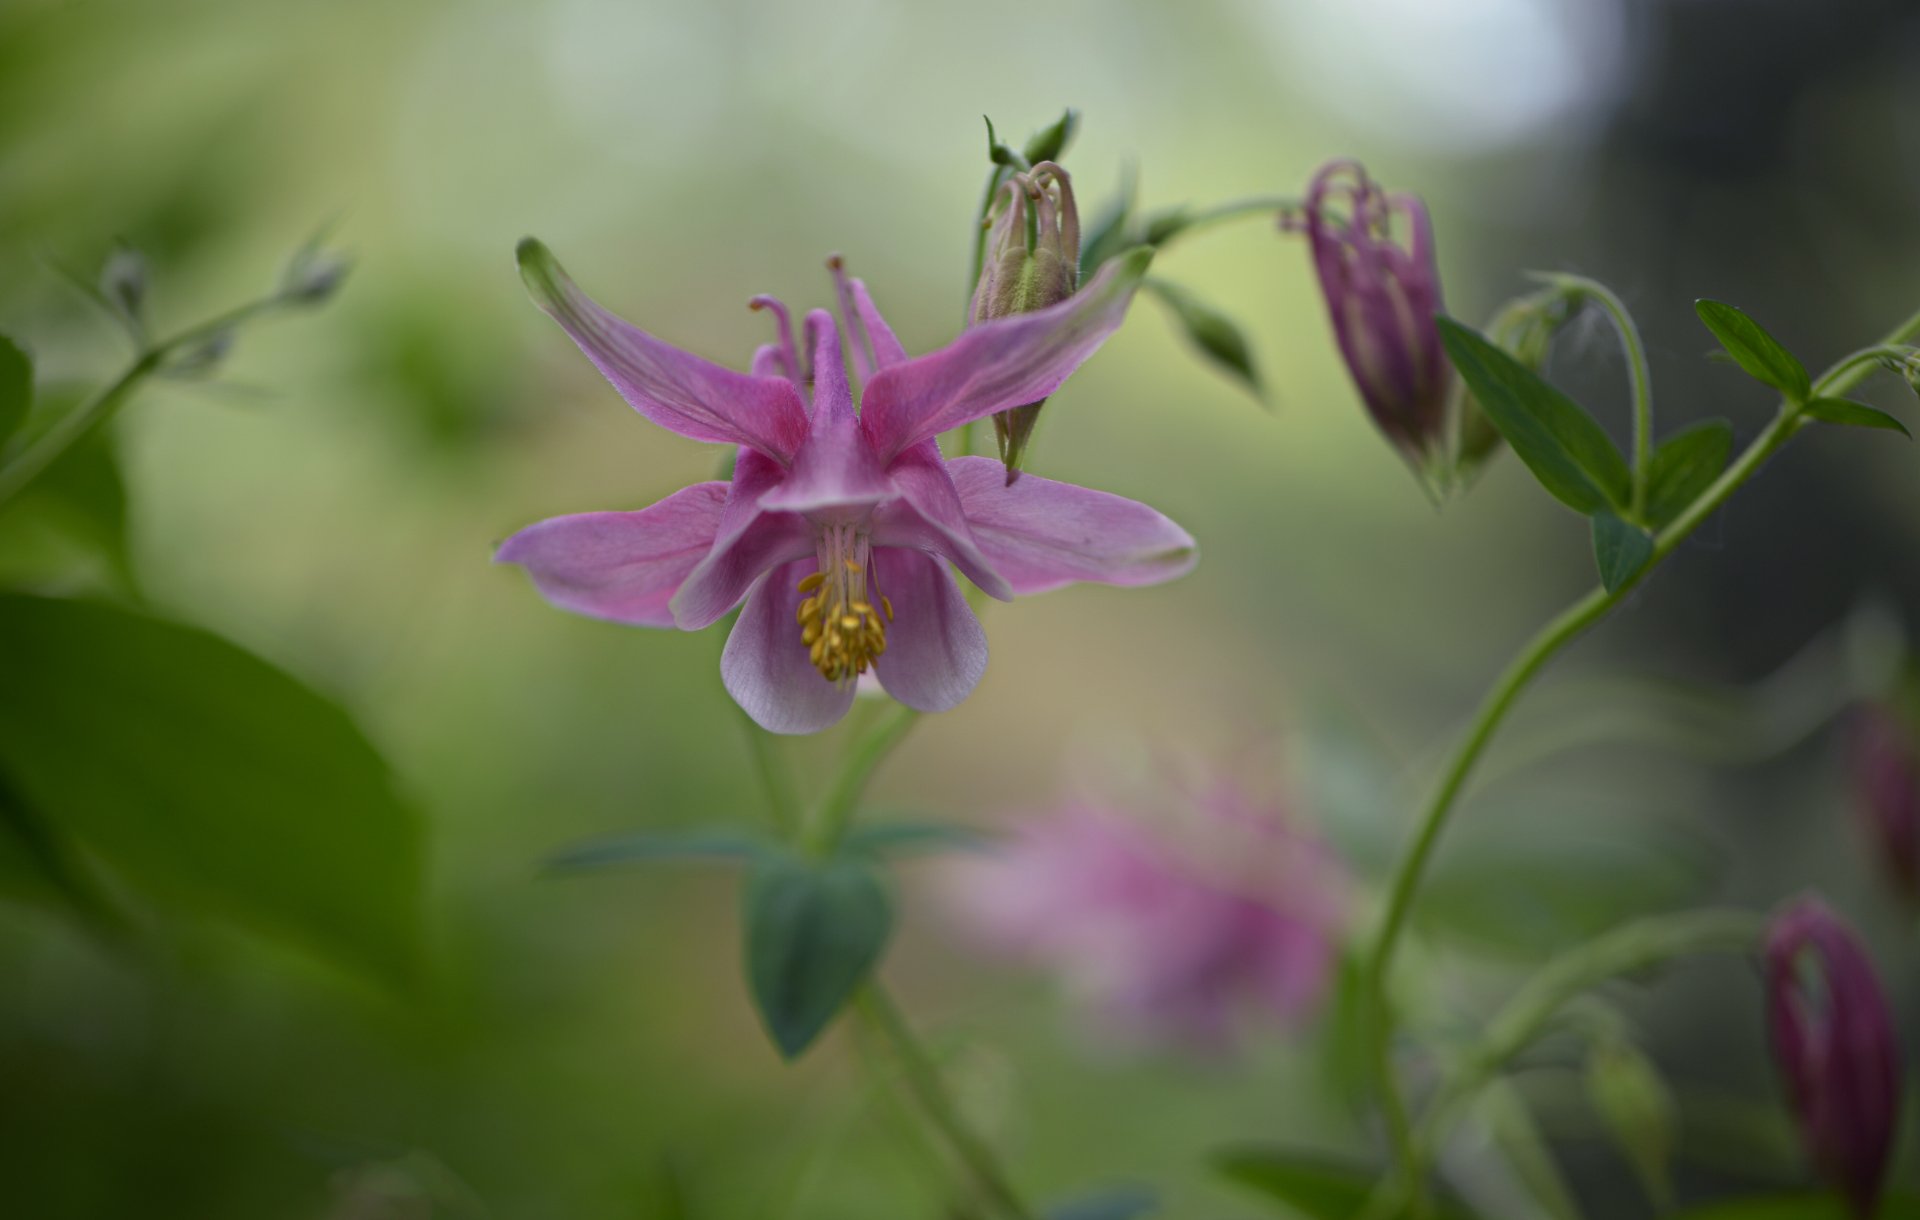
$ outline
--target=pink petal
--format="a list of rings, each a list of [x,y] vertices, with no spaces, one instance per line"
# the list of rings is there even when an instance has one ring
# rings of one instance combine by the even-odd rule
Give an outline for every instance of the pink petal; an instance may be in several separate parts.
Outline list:
[[[1151,507],[1122,497],[1025,474],[1009,487],[1001,464],[989,458],[967,457],[946,464],[969,522],[983,552],[1017,595],[1036,594],[1080,580],[1127,586],[1159,583],[1187,573],[1198,560],[1195,542],[1183,529]]]
[[[800,579],[817,568],[813,561],[800,561],[772,570],[755,585],[726,643],[721,662],[723,684],[739,705],[758,725],[774,733],[801,734],[821,731],[840,720],[854,701],[854,683],[830,683],[811,665],[796,618],[802,596],[796,588]]]
[[[923,712],[945,711],[959,704],[973,691],[985,670],[988,654],[984,632],[942,563],[920,552],[886,547],[873,552],[879,591],[891,601],[895,616],[887,625],[887,647],[873,667],[884,687],[897,701]]]
[[[850,282],[857,317],[866,334],[879,368],[883,368],[908,359],[904,348],[874,304],[863,281],[856,278]]]
[[[727,497],[727,484],[709,481],[688,487],[645,509],[634,512],[599,512],[554,518],[526,528],[505,541],[496,552],[495,561],[524,565],[543,596],[559,607],[590,616],[642,626],[669,627],[675,624],[667,605],[677,589],[712,546]]]
[[[817,309],[807,316],[806,327],[814,337],[814,382],[810,429],[783,484],[763,500],[765,508],[817,514],[837,509],[861,509],[894,497],[894,488],[859,427],[837,333],[831,314]]]
[[[806,433],[806,411],[795,386],[783,378],[745,375],[716,365],[668,345],[601,308],[575,285],[546,248],[534,239],[525,239],[517,252],[522,275],[539,307],[553,317],[630,404],[646,418],[681,435],[700,441],[749,445],[783,462],[790,461]]]
[[[670,605],[678,627],[695,631],[713,623],[737,606],[756,578],[773,566],[814,552],[814,529],[796,514],[764,512],[763,503],[769,493],[779,487],[788,472],[772,459],[749,448],[740,449],[727,502],[709,553],[688,575]]]
[[[876,546],[912,548],[940,555],[954,563],[980,589],[998,600],[1010,600],[1014,591],[985,555],[968,522],[962,503],[935,439],[929,438],[904,451],[887,470],[900,500],[883,505],[874,512],[872,537]]]
[[[974,325],[945,348],[880,370],[866,390],[861,420],[882,460],[888,460],[912,444],[975,419],[1046,398],[1118,327],[1151,258],[1151,252],[1143,249],[1110,261],[1080,292],[1053,307]]]

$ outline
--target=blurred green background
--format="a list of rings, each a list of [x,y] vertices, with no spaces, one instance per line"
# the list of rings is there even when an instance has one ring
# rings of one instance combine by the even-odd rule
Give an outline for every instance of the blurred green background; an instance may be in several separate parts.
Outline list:
[[[545,515],[643,505],[714,470],[716,453],[643,424],[526,299],[510,254],[535,233],[601,301],[670,341],[736,366],[767,333],[750,295],[825,305],[830,251],[866,279],[911,352],[943,345],[961,322],[988,113],[1015,138],[1077,105],[1086,121],[1068,163],[1090,213],[1134,164],[1148,207],[1299,191],[1320,160],[1346,153],[1433,206],[1450,307],[1479,319],[1539,268],[1580,270],[1620,289],[1650,339],[1662,429],[1719,414],[1750,436],[1771,404],[1707,352],[1693,297],[1734,300],[1816,364],[1869,341],[1920,303],[1920,7],[1910,4],[1535,0],[905,5],[449,1],[7,0],[0,4],[0,329],[34,348],[45,381],[99,383],[125,359],[124,343],[49,267],[95,265],[118,236],[150,253],[163,330],[261,290],[292,247],[325,221],[357,267],[328,308],[248,330],[221,383],[153,389],[117,425],[131,501],[131,560],[146,604],[239,641],[345,703],[391,762],[428,835],[424,966],[408,987],[385,986],[233,923],[143,908],[155,950],[129,962],[42,903],[0,906],[0,1211],[19,1217],[782,1217],[857,1220],[940,1214],[915,1141],[878,1100],[844,1036],[788,1069],[766,1044],[743,996],[732,880],[698,868],[552,880],[542,858],[586,835],[759,816],[736,713],[716,680],[720,637],[626,629],[560,614],[489,557],[493,542]],[[1170,249],[1155,268],[1242,320],[1271,390],[1271,411],[1197,363],[1151,300],[1050,405],[1031,468],[1152,502],[1201,540],[1199,570],[1157,590],[1073,589],[987,613],[993,664],[968,703],[921,726],[878,780],[882,805],[987,826],[1047,802],[1080,757],[1117,748],[1282,749],[1301,805],[1370,877],[1433,756],[1517,639],[1592,582],[1585,528],[1503,459],[1471,495],[1436,513],[1365,420],[1339,364],[1302,244],[1251,222]],[[1852,672],[1836,625],[1874,597],[1878,640],[1920,606],[1920,486],[1910,448],[1850,432],[1799,442],[1529,700],[1459,826],[1434,891],[1452,917],[1422,942],[1438,1009],[1461,1006],[1574,930],[1647,908],[1714,899],[1761,904],[1817,883],[1870,934],[1905,1012],[1913,1012],[1916,940],[1855,835],[1831,734],[1820,727]],[[1089,1053],[1054,989],[966,953],[914,864],[901,874],[908,919],[885,970],[1037,1197],[1138,1180],[1162,1187],[1175,1215],[1257,1215],[1204,1168],[1209,1149],[1241,1138],[1358,1148],[1366,1138],[1327,1070],[1334,1030],[1260,1030],[1232,1061]],[[1750,969],[1726,963],[1691,971],[1634,1002],[1690,1110],[1687,1191],[1799,1180],[1791,1152],[1765,1165],[1745,1151],[1784,1138]],[[1624,432],[1624,375],[1604,330],[1563,343],[1554,374]],[[1602,1216],[1640,1214],[1613,1154],[1573,1112],[1555,1146]],[[784,747],[817,780],[832,737]],[[1586,745],[1528,765],[1527,750],[1568,735]],[[1676,681],[1723,693],[1676,711]]]

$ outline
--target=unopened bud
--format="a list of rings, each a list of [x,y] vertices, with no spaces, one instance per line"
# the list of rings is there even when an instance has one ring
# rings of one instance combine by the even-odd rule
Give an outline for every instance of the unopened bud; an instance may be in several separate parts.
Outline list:
[[[989,231],[982,271],[971,302],[969,321],[974,324],[1046,308],[1070,298],[1077,289],[1080,240],[1079,221],[1069,174],[1057,164],[1045,160],[1028,171],[1010,174],[998,192],[986,218]],[[1014,480],[1044,400],[1006,410],[992,417],[999,453],[1007,471],[1008,483]]]
[[[137,328],[142,324],[149,281],[149,266],[146,257],[135,247],[122,243],[117,245],[103,264],[99,279],[100,291],[126,320]]]
[[[332,296],[351,269],[351,262],[343,256],[309,247],[299,252],[289,264],[283,277],[280,291],[283,298],[302,304],[321,304]]]

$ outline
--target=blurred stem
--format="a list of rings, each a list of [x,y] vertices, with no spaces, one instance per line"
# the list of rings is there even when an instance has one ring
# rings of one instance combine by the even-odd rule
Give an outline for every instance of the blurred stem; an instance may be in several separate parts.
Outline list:
[[[1392,1062],[1394,1014],[1385,992],[1392,959],[1432,853],[1471,772],[1517,698],[1546,663],[1624,600],[1672,551],[1739,488],[1790,438],[1804,421],[1791,403],[1783,403],[1774,418],[1717,480],[1655,537],[1652,557],[1639,571],[1610,592],[1598,587],[1550,621],[1521,649],[1485,696],[1420,815],[1412,838],[1395,869],[1385,910],[1371,948],[1363,984],[1370,1058],[1381,1097],[1396,1165],[1412,1185],[1416,1200],[1424,1197],[1411,1125]],[[1814,387],[1814,396],[1842,394],[1867,376],[1873,365],[1848,357],[1820,377]],[[1916,312],[1883,340],[1883,345],[1900,344],[1920,332],[1920,312]]]
[[[741,710],[740,717],[758,778],[767,801],[769,814],[776,830],[782,838],[791,840],[799,830],[799,817],[791,774],[779,752],[774,736],[762,729]]]
[[[990,1147],[967,1126],[940,1076],[938,1067],[912,1032],[880,983],[874,980],[863,991],[856,1004],[856,1012],[881,1039],[892,1047],[908,1091],[931,1124],[937,1129],[974,1182],[981,1195],[1010,1220],[1036,1220],[1036,1215],[1011,1187]]]
[[[244,305],[179,333],[142,351],[115,380],[61,418],[50,428],[0,469],[0,507],[20,493],[69,449],[111,418],[125,401],[176,352],[282,304],[278,295]]]
[[[1618,335],[1629,366],[1633,400],[1632,520],[1639,521],[1644,517],[1652,451],[1652,401],[1649,367],[1643,343],[1629,311],[1614,292],[1599,282],[1584,277],[1568,276],[1560,280],[1579,295],[1598,303],[1608,315]]]
[[[1251,216],[1277,216],[1301,210],[1303,201],[1292,197],[1266,196],[1233,201],[1205,209],[1183,218],[1174,230],[1152,244],[1157,248],[1163,248],[1175,238],[1186,235],[1200,229],[1213,227]]]
[[[805,830],[805,848],[817,856],[828,854],[837,846],[856,810],[872,775],[917,722],[920,713],[902,704],[891,704],[883,710],[880,719],[850,748],[814,817]]]

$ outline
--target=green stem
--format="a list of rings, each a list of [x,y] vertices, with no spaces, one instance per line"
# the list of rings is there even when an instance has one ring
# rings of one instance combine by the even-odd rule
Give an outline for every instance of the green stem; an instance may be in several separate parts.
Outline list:
[[[920,714],[904,705],[890,704],[882,712],[880,717],[850,749],[805,832],[805,848],[814,855],[827,855],[837,846],[856,810],[867,785],[874,773],[917,722]]]
[[[1364,981],[1371,1060],[1382,1095],[1396,1162],[1405,1172],[1415,1164],[1412,1133],[1391,1061],[1394,1015],[1386,999],[1386,977],[1422,878],[1450,814],[1472,770],[1515,701],[1548,660],[1608,614],[1672,551],[1739,488],[1796,430],[1801,421],[1792,404],[1783,404],[1775,417],[1731,466],[1655,538],[1652,557],[1639,571],[1610,592],[1597,587],[1544,626],[1511,661],[1482,702],[1419,817],[1413,838],[1396,867],[1385,911],[1371,949]],[[1847,359],[1824,374],[1814,388],[1815,395],[1843,393],[1868,375],[1872,366]],[[1920,332],[1919,311],[1888,336],[1884,345],[1898,344]]]
[[[767,802],[769,814],[776,830],[784,839],[793,840],[799,829],[799,816],[791,777],[772,734],[765,732],[742,711],[741,720],[756,773]]]
[[[866,987],[855,1004],[859,1016],[892,1048],[907,1088],[928,1120],[942,1135],[983,1196],[1009,1220],[1036,1220],[1036,1214],[1025,1204],[1004,1175],[992,1150],[965,1122],[941,1078],[936,1064],[908,1027],[901,1014],[877,980]]]
[[[1652,451],[1652,401],[1649,366],[1644,346],[1635,323],[1622,301],[1605,285],[1585,277],[1565,276],[1558,280],[1579,295],[1597,302],[1608,315],[1617,333],[1628,361],[1633,403],[1632,519],[1638,521],[1644,517]]]
[[[68,413],[0,469],[0,507],[19,494],[70,448],[109,420],[137,387],[162,367],[166,359],[176,351],[238,324],[281,303],[277,296],[245,305],[186,330],[141,352],[117,378],[81,405]]]
[[[1157,248],[1163,248],[1176,237],[1184,236],[1196,230],[1213,227],[1250,216],[1266,215],[1271,216],[1301,210],[1302,204],[1299,198],[1268,196],[1234,201],[1208,208],[1183,219],[1175,230],[1154,243]]]

